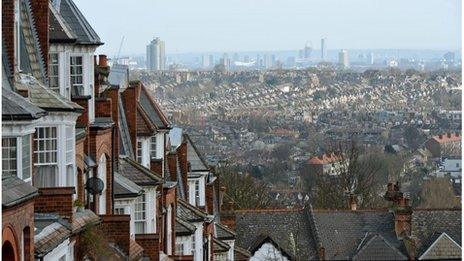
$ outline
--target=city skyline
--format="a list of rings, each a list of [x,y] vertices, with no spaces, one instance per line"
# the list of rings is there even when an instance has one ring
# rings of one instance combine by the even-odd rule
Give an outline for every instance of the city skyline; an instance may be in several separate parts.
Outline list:
[[[150,41],[154,36],[159,36],[166,41],[166,53],[211,52],[237,52],[259,50],[263,51],[300,49],[307,41],[312,42],[316,50],[322,38],[328,38],[328,50],[343,49],[407,49],[460,50],[461,42],[461,1],[392,1],[386,2],[353,0],[337,3],[338,9],[332,9],[333,3],[325,1],[322,3],[313,1],[303,2],[298,0],[290,1],[268,1],[265,7],[257,1],[237,0],[220,4],[210,0],[203,0],[192,3],[179,0],[167,2],[161,2],[144,0],[138,1],[138,5],[127,6],[126,2],[112,1],[112,15],[102,16],[99,10],[104,10],[109,2],[105,0],[96,3],[78,0],[76,4],[101,33],[102,41],[108,43],[98,50],[111,56],[117,55],[122,36],[126,36],[121,53],[126,55],[144,53],[145,43]],[[118,19],[128,15],[138,18],[132,20]],[[105,26],[111,19],[112,27]],[[283,20],[275,17],[293,17]]]

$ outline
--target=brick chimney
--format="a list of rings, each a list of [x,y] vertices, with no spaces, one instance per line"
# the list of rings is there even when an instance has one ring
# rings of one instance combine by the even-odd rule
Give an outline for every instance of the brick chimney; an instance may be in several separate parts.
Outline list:
[[[408,236],[410,236],[411,230],[412,209],[410,205],[409,204],[409,199],[404,197],[401,197],[398,201],[394,214],[395,218],[395,231],[398,238],[402,238]]]
[[[441,134],[437,136],[439,137],[437,138],[442,139],[443,137],[443,135]]]
[[[35,212],[40,213],[57,213],[63,218],[67,219],[71,222],[73,214],[73,195],[75,192],[75,187],[51,187],[49,188],[39,188],[39,196],[36,197],[35,202]]]
[[[163,164],[163,160],[161,159],[151,159],[150,162],[150,167],[151,171],[152,171],[162,176],[163,176],[162,174]]]
[[[102,67],[108,67],[108,63],[107,56],[103,54],[99,55],[99,66]]]
[[[183,141],[179,146],[177,149],[177,154],[180,165],[182,180],[184,186],[184,190],[187,198],[186,200],[188,200],[188,178],[189,164],[187,158],[187,142]]]
[[[131,82],[121,95],[123,101],[125,114],[129,131],[130,138],[132,143],[133,151],[136,152],[137,126],[137,122],[136,118],[137,112],[137,88],[141,89],[138,82]]]
[[[100,215],[102,222],[100,225],[101,228],[109,242],[116,244],[126,255],[130,255],[130,215]]]
[[[169,175],[170,173],[170,179],[173,181],[177,181],[177,154],[173,152],[169,152],[167,156]]]
[[[214,210],[214,187],[216,183],[215,181],[208,184],[206,184],[205,192],[206,204],[206,209],[208,214],[213,214]]]

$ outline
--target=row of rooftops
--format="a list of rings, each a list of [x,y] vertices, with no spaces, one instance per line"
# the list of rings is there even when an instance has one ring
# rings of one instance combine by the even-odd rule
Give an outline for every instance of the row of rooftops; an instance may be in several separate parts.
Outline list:
[[[310,208],[304,209],[260,210],[236,211],[235,230],[237,234],[236,244],[253,253],[265,243],[275,244],[291,261],[297,257],[303,260],[320,259],[320,248],[324,250],[325,260],[407,260],[411,253],[406,247],[408,240],[398,238],[395,232],[395,214],[388,210],[314,210]],[[415,209],[411,215],[411,236],[416,248],[415,257],[421,257],[443,233],[460,246],[461,242],[461,210],[425,210]]]

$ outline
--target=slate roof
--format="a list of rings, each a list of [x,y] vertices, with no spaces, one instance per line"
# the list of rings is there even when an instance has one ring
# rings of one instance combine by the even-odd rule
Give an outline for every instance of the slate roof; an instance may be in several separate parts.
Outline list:
[[[430,247],[417,259],[422,260],[461,260],[462,256],[461,252],[462,252],[461,246],[445,233],[443,233],[434,239]]]
[[[209,168],[206,162],[192,141],[188,134],[184,134],[184,137],[187,142],[187,159],[190,164],[190,169],[192,172],[199,171],[209,171]]]
[[[98,36],[86,19],[77,7],[72,0],[53,0],[52,6],[57,10],[56,14],[64,21],[65,25],[76,40],[76,43],[80,44],[97,45],[101,45],[103,44]],[[56,34],[52,34],[53,37]]]
[[[71,223],[72,233],[74,234],[78,233],[83,230],[89,227],[99,224],[101,221],[98,215],[95,214],[95,213],[88,209],[84,209],[83,211],[78,211],[74,213],[73,214],[72,225]]]
[[[219,223],[215,223],[216,235],[217,238],[221,240],[234,240],[236,236],[235,232],[231,230],[223,225]]]
[[[151,122],[150,117],[143,109],[140,104],[137,104],[137,112],[136,116],[137,128],[137,136],[153,136],[156,130],[156,126]]]
[[[281,209],[283,210],[260,210],[236,211],[236,226],[235,230],[237,235],[236,240],[236,245],[249,250],[255,246],[258,241],[264,237],[269,237],[283,250],[287,253],[297,256],[304,260],[316,259],[317,255],[314,238],[312,234],[308,217],[303,209],[295,210]],[[295,242],[296,249],[293,249],[292,242]]]
[[[188,221],[189,222],[202,222],[207,218],[207,214],[201,210],[191,205],[187,202],[183,200],[178,198],[177,211],[177,216],[184,220]]]
[[[11,175],[2,175],[2,207],[10,207],[20,203],[28,200],[34,197],[38,194],[38,189],[27,183],[15,176]]]
[[[167,118],[162,111],[158,104],[154,99],[155,98],[151,97],[144,85],[142,83],[140,93],[139,102],[144,111],[145,111],[154,125],[159,129],[165,129],[170,128],[170,123]]]
[[[15,85],[18,90],[28,90],[28,100],[34,105],[43,109],[47,111],[68,111],[83,112],[83,108],[77,104],[69,100],[52,90],[44,86],[38,81],[34,78],[30,76],[26,75],[20,75],[20,79],[17,81]]]
[[[45,111],[34,105],[24,98],[18,94],[8,89],[2,88],[2,121],[16,120],[14,121],[21,120],[32,120],[37,119],[47,114]]]
[[[370,235],[364,239],[362,244],[358,247],[359,251],[355,255],[352,260],[408,260],[408,258],[395,247],[393,246],[380,235]]]
[[[434,242],[438,235],[445,233],[461,246],[462,246],[461,229],[461,210],[414,210],[412,214],[411,227],[411,237],[416,241],[417,257],[421,256],[430,246]]]
[[[139,186],[127,178],[115,172],[114,175],[114,192],[115,198],[120,198],[137,197],[143,190],[143,188]]]
[[[119,174],[133,182],[139,186],[154,186],[162,183],[162,177],[161,177],[155,173],[136,162],[128,157],[120,156],[119,167]]]
[[[108,77],[108,81],[110,85],[119,87],[120,91],[122,91],[128,86],[129,82],[129,68],[127,65],[115,64],[111,67],[110,72]]]
[[[43,214],[35,213],[34,224],[35,228],[34,233],[34,249],[36,258],[42,257],[46,255],[71,236],[71,228],[68,222],[62,219],[56,214]]]
[[[230,246],[224,242],[218,239],[213,237],[213,253],[221,253],[228,252],[228,251],[230,248]]]
[[[72,32],[72,31],[55,8],[53,4],[51,4],[49,10],[50,8],[49,17],[49,41],[52,43],[72,43],[76,42],[76,37]]]
[[[321,246],[325,248],[325,255],[328,260],[343,260],[350,259],[357,253],[357,248],[368,234],[376,234],[380,235],[391,245],[401,250],[402,244],[397,238],[394,228],[394,215],[386,210],[361,210],[357,211],[339,210],[313,210],[314,223]]]
[[[176,217],[176,222],[175,226],[176,236],[187,236],[192,235],[195,233],[196,227],[188,222],[178,217]]]

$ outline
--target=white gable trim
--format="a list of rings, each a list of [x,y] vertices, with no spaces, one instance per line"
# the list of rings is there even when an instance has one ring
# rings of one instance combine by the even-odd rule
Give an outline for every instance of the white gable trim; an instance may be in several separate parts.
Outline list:
[[[454,243],[460,249],[462,249],[460,245],[450,237],[447,233],[443,232],[433,243],[418,259],[419,260],[423,260],[428,254],[443,237],[446,237]]]

